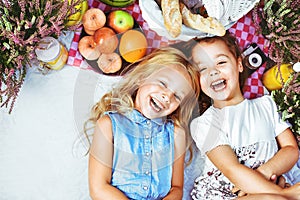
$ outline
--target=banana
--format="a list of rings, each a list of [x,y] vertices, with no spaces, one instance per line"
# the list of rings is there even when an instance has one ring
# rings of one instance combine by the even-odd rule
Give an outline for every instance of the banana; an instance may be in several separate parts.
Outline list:
[[[102,2],[110,6],[115,7],[126,7],[134,3],[136,1],[134,0],[99,0]]]
[[[88,2],[89,1],[85,0],[80,4],[76,6],[76,8],[81,11],[79,11],[75,13],[68,18],[68,23],[67,21],[66,26],[72,26],[80,22],[83,16],[86,11],[87,9],[88,11]]]
[[[88,9],[88,1],[86,0],[84,0],[81,5],[81,14],[79,20],[80,22],[84,14]]]

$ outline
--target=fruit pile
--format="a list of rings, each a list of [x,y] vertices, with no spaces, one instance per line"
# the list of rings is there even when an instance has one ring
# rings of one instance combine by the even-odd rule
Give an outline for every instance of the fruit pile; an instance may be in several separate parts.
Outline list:
[[[136,61],[143,57],[146,53],[147,47],[147,39],[141,31],[133,29],[134,27],[134,19],[131,14],[124,10],[116,10],[112,11],[106,15],[100,8],[91,8],[86,11],[82,18],[83,29],[86,34],[79,40],[78,49],[82,56],[88,61],[96,62],[100,70],[104,73],[115,73],[121,69],[123,61],[131,63]]]

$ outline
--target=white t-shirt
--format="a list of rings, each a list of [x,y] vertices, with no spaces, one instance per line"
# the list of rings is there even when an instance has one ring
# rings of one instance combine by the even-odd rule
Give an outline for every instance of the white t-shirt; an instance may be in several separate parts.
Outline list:
[[[229,106],[219,109],[212,106],[202,115],[194,119],[191,124],[191,130],[192,136],[197,146],[203,154],[209,151],[220,145],[228,145],[232,147],[241,163],[249,167],[254,169],[266,162],[279,150],[275,138],[291,125],[282,120],[277,110],[277,106],[270,96],[267,95],[262,97],[250,100],[246,99],[237,105]],[[237,196],[231,194],[231,190],[233,186],[230,182],[210,161],[205,154],[205,164],[202,175],[195,180],[195,186],[192,192],[193,199],[231,199]]]

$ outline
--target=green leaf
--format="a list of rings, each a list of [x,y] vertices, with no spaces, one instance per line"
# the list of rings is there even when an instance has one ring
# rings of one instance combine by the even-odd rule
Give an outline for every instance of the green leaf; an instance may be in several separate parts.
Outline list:
[[[10,49],[10,45],[8,43],[4,42],[3,41],[3,46],[7,48],[9,50]]]

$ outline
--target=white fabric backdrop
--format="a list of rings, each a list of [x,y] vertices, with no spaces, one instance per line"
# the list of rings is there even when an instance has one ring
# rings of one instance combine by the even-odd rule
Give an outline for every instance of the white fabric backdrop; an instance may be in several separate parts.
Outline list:
[[[23,86],[19,95],[12,113],[8,114],[8,110],[1,108],[0,111],[0,200],[90,200],[88,192],[87,166],[88,160],[84,155],[86,148],[79,139],[84,121],[88,118],[91,107],[100,97],[116,83],[120,80],[120,77],[104,76],[91,71],[83,70],[69,66],[66,66],[58,71],[50,71],[47,75],[43,75],[36,69],[30,68]],[[188,194],[193,184],[193,180],[202,170],[201,159],[198,154],[192,164],[187,167],[185,173],[185,190],[184,199],[189,199]]]
[[[26,79],[19,95],[12,113],[8,114],[6,109],[0,108],[0,200],[38,200],[42,199],[57,200],[89,200],[88,191],[87,168],[87,156],[82,155],[85,149],[82,143],[78,142],[78,136],[82,130],[82,123],[88,118],[90,109],[92,105],[112,83],[116,82],[119,79],[115,77],[106,77],[91,71],[80,70],[66,65],[61,71],[52,71],[46,75],[43,75],[36,69],[31,68],[27,74]]]
[[[83,155],[86,153],[86,146],[79,138],[83,130],[83,123],[88,119],[91,108],[105,92],[111,89],[113,85],[118,83],[121,77],[111,76],[107,76],[67,65],[57,71],[53,70],[44,76],[36,67],[29,68],[23,85],[15,103],[12,113],[8,115],[8,109],[0,108],[0,200],[90,200],[88,189],[88,157]],[[198,153],[191,165],[186,168],[185,175],[184,200],[190,199],[188,194],[193,184],[193,180],[202,170],[202,159]],[[69,31],[58,39],[69,49],[74,33]]]

